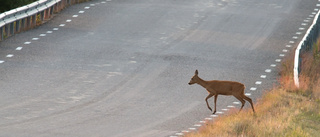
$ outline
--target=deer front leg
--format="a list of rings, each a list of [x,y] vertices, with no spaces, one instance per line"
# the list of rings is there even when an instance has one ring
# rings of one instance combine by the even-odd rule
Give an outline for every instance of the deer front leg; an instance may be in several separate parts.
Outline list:
[[[213,96],[213,94],[209,94],[206,98],[205,100],[208,108],[212,113],[212,110],[210,106],[209,105],[209,104],[207,100]]]
[[[214,96],[214,106],[215,104],[214,108],[215,106],[213,114],[217,113],[216,112],[216,103],[218,95],[218,94]]]

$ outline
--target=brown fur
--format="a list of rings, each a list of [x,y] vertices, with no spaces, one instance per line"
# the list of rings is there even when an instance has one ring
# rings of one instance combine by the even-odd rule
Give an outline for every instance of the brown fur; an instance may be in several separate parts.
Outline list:
[[[198,77],[198,70],[196,70],[195,73],[195,75],[193,76],[188,84],[190,85],[195,84],[195,83],[200,85],[205,88],[208,92],[209,94],[206,98],[205,100],[207,104],[208,109],[212,111],[211,107],[209,105],[207,100],[213,96],[214,96],[214,100],[215,108],[213,112],[214,115],[216,112],[216,103],[218,95],[232,95],[239,100],[242,104],[241,108],[240,108],[239,112],[241,111],[245,103],[244,99],[245,100],[247,100],[251,105],[253,112],[255,112],[252,101],[252,99],[246,96],[245,97],[244,91],[245,87],[242,83],[231,81],[217,81],[219,80],[206,81]]]

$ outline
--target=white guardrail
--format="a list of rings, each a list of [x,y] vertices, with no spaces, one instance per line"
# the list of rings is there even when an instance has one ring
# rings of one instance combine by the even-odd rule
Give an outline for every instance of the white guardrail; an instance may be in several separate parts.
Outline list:
[[[0,14],[0,41],[4,40],[6,38],[22,31],[24,31],[32,28],[42,23],[52,17],[53,13],[61,11],[64,8],[72,4],[78,3],[84,1],[89,1],[87,0],[39,0],[33,3],[11,10]]]
[[[299,87],[299,73],[301,69],[301,56],[300,58],[301,52],[311,50],[313,45],[317,40],[319,36],[320,30],[320,18],[319,20],[320,9],[316,15],[315,16],[312,25],[310,26],[302,40],[300,42],[295,51],[294,64],[294,69],[293,67],[294,73],[294,82],[296,87]]]
[[[58,12],[67,6],[84,1],[89,1],[87,0],[37,0],[39,1],[5,12],[0,14],[0,42],[6,38],[15,34],[35,27],[37,23],[41,24],[42,22],[51,18],[54,12]],[[309,35],[310,35],[311,31],[317,23],[318,18],[320,13],[320,9],[314,19],[313,23],[307,31],[307,32],[299,44],[295,52],[294,65],[294,81],[296,86],[299,87],[299,71],[300,55],[301,49],[305,44]]]

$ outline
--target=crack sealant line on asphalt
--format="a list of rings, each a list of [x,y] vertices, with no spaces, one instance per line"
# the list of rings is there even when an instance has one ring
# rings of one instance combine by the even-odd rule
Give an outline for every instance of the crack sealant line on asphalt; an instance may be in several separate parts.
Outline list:
[[[52,31],[48,31],[45,33],[43,33],[38,36],[43,37],[47,35],[45,34],[50,34],[54,32]],[[8,54],[7,53],[6,58],[11,58],[15,55],[13,54]],[[34,37],[30,40],[35,41],[36,41],[40,39],[41,38],[35,37]],[[20,51],[24,48],[20,46],[20,47],[15,48],[16,51]],[[26,45],[30,45],[31,43],[31,41],[27,41],[22,44]],[[5,61],[4,60],[0,60],[0,64],[3,64]],[[60,24],[59,26],[61,27],[65,25],[66,24]],[[71,17],[78,17],[78,15],[74,15]],[[58,30],[58,28],[53,28],[53,30]],[[66,22],[71,22],[71,20],[67,20]],[[80,12],[79,10],[79,14],[80,13],[84,13],[84,11],[82,12],[82,11]]]
[[[184,136],[184,133],[188,133],[194,131],[195,131],[200,127],[208,121],[210,121],[214,118],[218,117],[218,115],[212,115],[208,118],[205,118],[205,121],[200,121],[200,124],[195,124],[194,127],[190,128],[187,129],[189,130],[182,130],[181,132],[177,132],[174,136],[169,136],[172,137]],[[293,36],[292,39],[294,39],[288,42],[290,43],[284,46],[287,48],[292,48],[292,45],[290,44],[294,44],[296,39],[297,40],[300,38],[297,36]],[[267,76],[268,73],[269,75],[272,71],[273,70],[268,68],[264,70],[266,74],[259,75],[261,79],[265,79]],[[282,60],[281,58],[277,58],[276,60],[275,58],[275,64],[272,64],[269,66],[273,68],[277,66],[276,64],[281,62]],[[279,54],[279,57],[284,57],[289,50],[287,49],[283,49],[282,52],[284,53]],[[303,26],[307,26],[309,21],[312,18],[307,18],[307,19],[303,21],[304,22],[300,24]],[[300,35],[303,33],[300,31],[304,31],[305,29],[304,27],[300,27],[299,29],[300,30],[295,33],[296,35]],[[259,80],[255,82],[255,85],[261,85],[263,81],[259,81]],[[257,89],[256,87],[252,87],[251,86],[250,91],[256,91]],[[232,105],[228,105],[227,108],[234,108],[236,107]],[[232,103],[238,105],[240,104],[240,102],[236,101]],[[308,17],[314,17],[315,12],[314,12]],[[246,96],[249,96],[253,93],[245,93]],[[217,114],[219,114],[223,115],[224,112],[219,112],[218,110]],[[228,111],[231,109],[221,109],[224,111]],[[320,9],[315,9],[313,10],[317,11]],[[318,7],[320,7],[320,4],[317,4]],[[320,3],[320,0],[318,0],[319,1]]]
[[[54,32],[52,31],[46,31],[46,33],[43,33],[38,36],[43,37],[47,36],[47,34],[51,34]],[[6,55],[6,58],[11,58],[15,55],[13,54],[10,54]],[[36,41],[41,39],[37,37],[34,37],[30,40],[35,41]],[[24,45],[29,45],[33,42],[30,41],[26,41],[25,43],[24,41]],[[20,51],[24,48],[20,46],[21,47],[18,47],[14,50],[19,51]],[[80,15],[75,14],[71,17],[75,18],[79,16]],[[60,29],[58,28],[54,28],[51,30],[57,31]],[[3,64],[5,61],[4,60],[0,60],[0,64]],[[59,27],[63,27],[66,25],[64,24],[60,24]],[[72,21],[71,19],[67,19],[66,22],[70,22]],[[82,11],[82,10],[77,13],[83,13],[86,11]],[[84,7],[84,9],[88,9],[91,7]],[[90,4],[90,6],[95,6],[95,4]],[[107,3],[105,2],[100,2],[103,3]],[[108,0],[106,1],[110,1],[112,0]],[[99,2],[98,4],[100,4]]]
[[[201,125],[206,123],[206,121],[210,121],[214,118],[218,117],[218,115],[214,115],[214,117],[206,118],[205,117],[205,121],[200,121],[199,123],[201,124],[195,124],[194,127],[199,127],[203,126]],[[283,49],[282,52],[284,53],[279,54],[279,57],[283,57],[286,55],[284,54],[288,52],[288,49]],[[265,73],[267,73],[267,74],[272,72],[272,69],[268,68],[266,70],[265,68]],[[265,74],[263,74],[259,76],[262,79],[264,79],[268,76]],[[282,60],[281,58],[277,58],[275,61],[276,63],[280,63]],[[261,85],[262,83],[262,81],[259,81],[259,80],[255,82],[255,85]],[[256,91],[257,89],[256,87],[252,87],[251,86],[250,91]],[[295,40],[299,39],[299,37],[297,36],[293,36],[292,39]],[[253,94],[249,92],[244,94],[247,96],[251,96]],[[215,113],[218,114],[222,115],[225,113],[220,111],[219,111]],[[183,132],[179,132],[174,135],[184,135]],[[234,108],[236,107],[232,105],[228,105],[227,108]],[[277,66],[276,64],[272,64],[269,66],[273,68]],[[238,105],[240,104],[240,102],[236,101],[232,103]],[[231,109],[220,109],[226,112],[230,110]],[[289,41],[290,44],[294,44],[296,42],[294,41]],[[291,48],[293,46],[291,45],[286,45],[287,48]],[[189,130],[197,130],[197,128],[189,128]],[[300,32],[296,32],[297,35],[299,35],[303,33],[299,31]],[[304,23],[300,24],[304,26],[309,25],[305,23]],[[299,28],[299,30],[306,30],[303,28]]]

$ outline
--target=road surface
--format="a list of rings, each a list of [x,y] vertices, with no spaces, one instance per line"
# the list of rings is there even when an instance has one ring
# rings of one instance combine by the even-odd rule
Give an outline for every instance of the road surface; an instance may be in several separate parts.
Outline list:
[[[194,1],[190,0],[114,0],[110,1],[100,0],[93,1],[72,6],[64,10],[51,20],[35,29],[15,35],[0,43],[0,62],[0,136],[101,136],[115,137],[134,136],[140,137],[147,136],[170,136],[193,127],[201,121],[210,116],[211,112],[207,108],[204,100],[208,93],[201,87],[187,84],[197,68],[200,77],[206,80],[213,79],[239,81],[246,85],[246,93],[256,102],[265,90],[269,89],[277,82],[276,78],[281,54],[287,55],[282,49],[293,50],[313,20],[312,13],[316,7],[317,1],[313,0],[201,0]],[[239,110],[235,97],[219,96],[217,106],[218,112],[225,112],[233,106]],[[213,98],[209,103],[213,107]],[[249,107],[248,101],[245,106]]]

